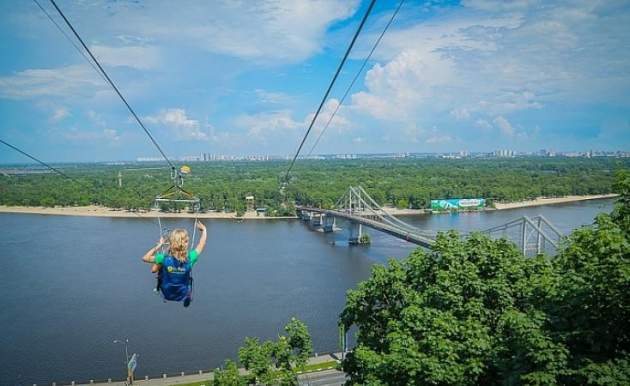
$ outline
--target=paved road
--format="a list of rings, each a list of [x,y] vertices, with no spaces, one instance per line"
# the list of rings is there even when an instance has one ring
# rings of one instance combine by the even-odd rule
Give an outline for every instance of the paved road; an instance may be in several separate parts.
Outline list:
[[[299,375],[300,385],[322,386],[327,385],[344,385],[345,377],[342,372],[335,370],[327,370],[319,372]],[[133,385],[144,386],[166,386],[182,384],[208,380],[212,378],[212,373],[206,373],[202,374],[193,374],[181,376],[174,376],[166,378],[156,378],[145,380],[142,378],[136,380]],[[309,364],[314,364],[337,360],[342,356],[339,352],[332,354],[326,354],[310,358],[308,361]],[[77,386],[87,385],[94,386],[124,386],[127,384],[123,381],[115,381],[110,383],[97,383],[93,384],[85,383],[76,383]],[[241,374],[245,373],[245,369],[240,369]]]
[[[303,386],[340,386],[345,384],[346,378],[345,374],[338,370],[325,370],[320,372],[305,374],[298,377],[299,384]]]
[[[322,371],[300,375],[298,378],[299,385],[306,386],[342,386],[346,380],[345,374],[343,372],[336,370],[326,370]],[[207,374],[200,375],[188,375],[181,377],[173,377],[164,379],[159,378],[148,380],[136,380],[133,385],[144,386],[168,386],[207,380],[211,378],[211,374]],[[125,382],[114,382],[110,383],[101,384],[99,385],[116,386],[125,386]],[[76,384],[80,386],[85,384]]]

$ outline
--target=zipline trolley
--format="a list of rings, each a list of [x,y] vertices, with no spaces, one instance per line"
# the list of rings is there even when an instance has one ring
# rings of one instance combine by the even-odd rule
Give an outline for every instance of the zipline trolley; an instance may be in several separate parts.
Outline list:
[[[173,204],[176,206],[181,203],[188,206],[189,211],[194,212],[199,212],[201,207],[199,198],[194,195],[183,188],[184,184],[184,175],[190,174],[191,170],[189,166],[184,165],[178,170],[174,167],[171,168],[171,175],[172,185],[166,190],[157,196],[154,201],[154,209],[159,210],[163,208],[163,204]]]

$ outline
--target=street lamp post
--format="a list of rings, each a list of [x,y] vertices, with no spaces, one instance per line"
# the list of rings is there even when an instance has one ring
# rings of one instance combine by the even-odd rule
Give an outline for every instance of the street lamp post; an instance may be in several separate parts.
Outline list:
[[[126,337],[124,340],[117,339],[113,340],[114,345],[115,344],[119,343],[124,344],[125,358],[125,366],[126,370],[129,362],[128,345],[129,341]],[[129,374],[128,369],[126,373],[127,380],[129,380]]]

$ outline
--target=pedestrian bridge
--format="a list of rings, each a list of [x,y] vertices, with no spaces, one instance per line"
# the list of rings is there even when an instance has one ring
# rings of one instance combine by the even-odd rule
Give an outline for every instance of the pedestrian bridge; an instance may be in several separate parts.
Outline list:
[[[363,232],[363,226],[382,232],[425,248],[432,248],[437,235],[437,231],[421,229],[407,223],[390,214],[377,204],[361,186],[351,186],[332,209],[327,209],[297,205],[296,208],[301,219],[326,232],[332,232],[339,229],[336,225],[337,219],[346,220],[349,225],[349,244],[361,244]],[[532,218],[524,216],[500,225],[481,231],[494,238],[505,238],[515,243],[524,255],[534,255],[543,253],[554,254],[563,236],[545,217],[539,215]]]

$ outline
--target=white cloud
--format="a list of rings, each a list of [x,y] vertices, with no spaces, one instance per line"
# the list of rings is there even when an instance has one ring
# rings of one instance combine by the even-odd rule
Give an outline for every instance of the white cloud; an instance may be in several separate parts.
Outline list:
[[[477,121],[476,119],[475,125],[476,127],[481,129],[482,131],[487,132],[491,131],[493,127],[487,120],[483,119],[478,119]]]
[[[257,98],[259,103],[266,104],[283,104],[288,102],[291,98],[288,94],[281,92],[273,92],[262,89],[255,89],[254,92]]]
[[[298,61],[309,57],[320,49],[325,30],[330,23],[350,16],[354,11],[356,1],[320,1],[316,2],[306,1],[271,1],[256,2],[230,3],[228,7],[230,12],[221,16],[201,26],[194,27],[189,30],[192,38],[204,39],[203,44],[209,50],[244,58],[275,59],[290,61]]]
[[[170,130],[174,135],[176,139],[183,140],[208,140],[209,138],[208,134],[202,130],[199,121],[188,117],[185,109],[179,108],[171,108],[169,109],[161,110],[158,114],[151,116],[144,117],[145,121],[154,124],[160,125]]]
[[[90,48],[95,56],[103,66],[112,66],[114,67],[121,66],[144,70],[155,68],[159,62],[159,53],[157,48],[152,46],[124,46],[118,47],[102,45],[92,45]]]
[[[473,127],[490,134],[493,124],[507,137],[522,137],[526,134],[515,129],[513,113],[544,109],[548,106],[575,105],[586,103],[628,103],[625,94],[630,87],[630,51],[623,49],[630,23],[630,13],[627,7],[599,1],[592,2],[558,3],[534,1],[501,1],[479,0],[463,2],[464,7],[439,13],[434,17],[389,32],[376,53],[377,63],[364,75],[365,90],[353,94],[352,103],[355,110],[384,121],[402,123],[399,127],[430,125],[437,121],[451,121],[450,125],[440,125],[453,138],[456,130],[470,130],[471,126],[457,122],[471,121]]]
[[[525,10],[530,7],[541,3],[539,0],[512,0],[508,1],[500,0],[464,0],[462,3],[464,6],[480,10],[493,12],[496,11],[521,11]]]
[[[516,131],[509,121],[505,118],[502,116],[497,116],[493,121],[495,125],[499,128],[500,132],[505,136],[509,137],[513,137],[515,135]]]
[[[221,131],[210,125],[209,128],[209,140],[215,143],[220,144],[221,148],[234,148],[243,143],[242,135],[234,133],[227,131]]]
[[[433,135],[431,136],[425,140],[425,143],[430,144],[441,144],[448,143],[453,141],[452,137],[448,135]]]
[[[471,110],[490,114],[508,114],[517,111],[522,110],[539,109],[543,107],[543,103],[539,99],[534,93],[528,90],[501,90],[496,93],[492,101],[481,100],[476,107],[472,107]]]
[[[407,49],[394,57],[391,61],[384,65],[376,64],[366,73],[365,82],[368,91],[356,93],[352,97],[353,104],[359,109],[369,113],[377,118],[386,119],[409,119],[412,112],[417,110],[433,92],[434,88],[447,83],[454,78],[453,71],[453,63],[449,60],[434,54],[417,50]]]
[[[62,135],[65,139],[76,142],[99,142],[106,141],[112,144],[118,143],[120,140],[120,136],[116,129],[107,128],[100,130],[79,130],[75,128],[72,128],[62,131]],[[54,132],[58,132],[58,130],[54,130]]]
[[[28,69],[9,76],[0,77],[0,97],[11,99],[25,99],[39,97],[88,97],[93,96],[96,92],[107,87],[90,66],[86,65],[72,65],[53,69]]]
[[[259,140],[263,139],[268,140],[275,136],[285,136],[289,134],[297,134],[296,129],[306,129],[313,119],[315,112],[308,113],[302,121],[293,119],[293,113],[289,110],[278,110],[276,111],[269,111],[252,114],[244,114],[237,117],[234,121],[235,127],[246,129],[249,136]],[[325,103],[314,125],[310,137],[314,137],[320,134],[336,109],[339,105],[339,101],[333,97]],[[342,113],[341,107],[330,123],[328,130],[334,130],[338,133],[343,133],[351,127],[351,123]]]
[[[120,137],[116,129],[104,129],[103,132],[104,137],[107,139],[114,141],[119,141]]]
[[[50,120],[54,122],[63,120],[64,119],[69,116],[70,116],[70,113],[68,109],[64,107],[60,107],[55,109],[50,119]]]
[[[59,135],[70,141],[77,142],[93,142],[91,143],[104,142],[113,145],[120,143],[121,136],[117,129],[110,128],[102,115],[92,110],[88,110],[86,114],[89,120],[95,128],[86,129],[84,128],[79,129],[75,127],[63,128],[52,127],[49,131],[51,135]],[[57,111],[66,110],[62,108]]]
[[[96,125],[100,127],[103,127],[107,126],[106,122],[102,115],[93,110],[88,110],[86,114],[89,119]]]
[[[332,129],[337,133],[343,133],[352,127],[351,122],[344,114],[344,107],[339,105],[339,100],[332,98],[327,100],[322,108],[314,125],[313,130],[314,134],[318,134],[322,132],[330,120],[330,122],[327,131]],[[311,112],[305,117],[302,125],[306,128],[313,119],[315,112]]]
[[[415,143],[419,143],[426,133],[426,130],[414,123],[406,126],[402,129],[402,137],[405,139],[403,140]]]
[[[267,62],[295,62],[300,61],[318,52],[321,48],[327,28],[336,21],[342,20],[352,15],[357,7],[358,0],[320,0],[316,1],[302,0],[287,1],[279,0],[252,1],[222,1],[209,3],[205,1],[190,1],[184,6],[168,1],[154,1],[135,6],[124,3],[115,3],[103,2],[102,7],[107,8],[110,19],[103,28],[116,30],[111,35],[123,36],[130,35],[165,41],[173,41],[181,45],[192,46],[212,52],[246,59]]]
[[[461,109],[454,109],[450,111],[450,115],[454,117],[458,120],[464,120],[469,118],[470,116],[470,112],[468,109],[464,108],[459,108]]]
[[[234,122],[237,127],[247,129],[248,135],[260,139],[266,139],[270,136],[280,134],[285,134],[292,131],[301,126],[301,123],[293,120],[291,112],[287,110],[280,110],[282,111],[263,112],[250,115],[245,114],[237,117]]]

